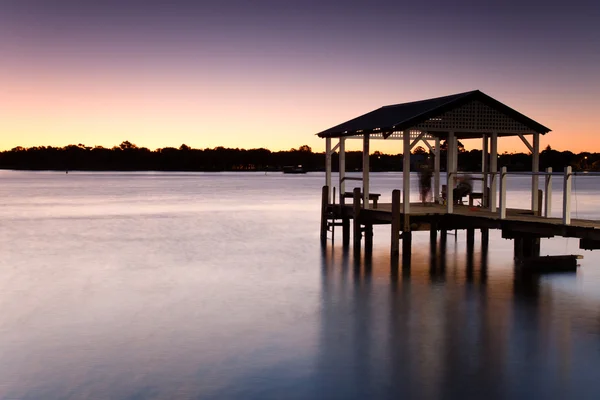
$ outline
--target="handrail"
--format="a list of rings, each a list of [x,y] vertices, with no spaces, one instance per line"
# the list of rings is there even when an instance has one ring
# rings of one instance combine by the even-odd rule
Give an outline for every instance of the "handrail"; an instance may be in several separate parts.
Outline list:
[[[552,183],[551,179],[553,175],[563,175],[563,205],[562,220],[563,224],[568,225],[571,223],[571,200],[572,176],[575,175],[572,171],[572,167],[567,166],[562,174],[554,174],[551,168],[548,168],[545,172],[535,173],[537,172],[527,173],[516,173],[516,174],[527,175],[542,175],[546,176],[546,200],[544,217],[550,217],[551,197]],[[500,206],[499,215],[500,219],[506,219],[506,195],[507,181],[506,177],[510,174],[514,175],[515,173],[509,173],[505,167],[502,167],[500,173]]]

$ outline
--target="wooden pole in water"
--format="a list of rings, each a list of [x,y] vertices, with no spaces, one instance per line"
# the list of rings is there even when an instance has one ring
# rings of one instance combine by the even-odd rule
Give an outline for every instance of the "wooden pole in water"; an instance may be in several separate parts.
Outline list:
[[[393,257],[399,255],[400,226],[400,197],[401,193],[400,190],[393,190],[392,195],[392,210],[391,233],[391,256]]]
[[[545,188],[546,194],[545,199],[544,216],[546,217],[550,217],[551,213],[552,186],[552,167],[549,167],[545,169],[547,174],[545,178]]]
[[[321,217],[320,236],[322,244],[325,244],[327,239],[327,211],[328,205],[329,189],[330,188],[326,185],[322,187]]]
[[[353,193],[353,208],[354,212],[353,225],[354,250],[360,250],[361,240],[361,226],[360,222],[361,200],[361,188],[354,188]]]

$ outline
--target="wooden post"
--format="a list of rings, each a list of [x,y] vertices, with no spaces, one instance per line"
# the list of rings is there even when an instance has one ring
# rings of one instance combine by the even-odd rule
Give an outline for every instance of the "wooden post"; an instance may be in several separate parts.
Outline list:
[[[370,134],[366,132],[363,137],[363,209],[369,209],[369,167],[370,169],[369,160],[369,144]]]
[[[339,193],[340,199],[339,204],[344,206],[345,200],[344,195],[346,190],[345,189],[346,185],[345,178],[345,174],[346,170],[345,165],[345,138],[340,136],[339,143]]]
[[[543,199],[544,195],[543,190],[539,189],[538,190],[537,200],[538,204],[536,212],[535,210],[535,215],[540,216],[542,215],[543,203]]]
[[[323,186],[322,189],[321,215],[320,237],[322,244],[325,244],[327,239],[327,210],[328,206],[329,186]]]
[[[446,189],[447,209],[447,213],[451,214],[453,211],[454,202],[453,195],[455,176],[453,172],[454,163],[453,159],[454,155],[453,146],[455,142],[454,137],[454,132],[449,132],[447,142],[447,180]]]
[[[354,212],[353,225],[354,250],[360,250],[361,240],[361,226],[360,222],[361,200],[361,188],[354,188],[353,193],[353,208]]]
[[[545,169],[547,174],[545,178],[545,193],[546,191],[545,201],[544,216],[548,218],[551,214],[551,209],[552,189],[552,167],[549,167]]]
[[[489,203],[490,211],[495,213],[496,209],[497,193],[496,189],[497,183],[497,163],[498,159],[497,150],[497,133],[493,132],[491,136],[490,149],[490,172],[491,180],[490,184]]]
[[[563,196],[563,224],[568,225],[571,223],[571,197],[572,175],[572,166],[567,166],[564,170]]]
[[[506,177],[507,169],[504,165],[501,170],[500,177],[500,219],[505,219],[506,217]]]
[[[482,141],[482,170],[483,174],[482,205],[483,207],[487,207],[489,203],[489,193],[487,189],[488,187],[489,158],[488,151],[488,137],[484,133]]]
[[[539,177],[536,172],[539,172],[539,133],[535,132],[533,135],[532,168],[532,172],[534,173],[532,176],[532,203],[531,205],[534,215],[541,215],[541,213],[538,214],[538,197]]]
[[[441,153],[440,148],[440,138],[436,136],[435,140],[434,157],[434,200],[436,204],[440,204],[440,161],[441,163],[440,157]]]
[[[410,134],[410,130],[406,128],[403,132],[403,198],[403,212],[406,218],[410,212],[410,153],[411,149]]]
[[[331,162],[332,153],[331,148],[331,138],[327,137],[326,140],[326,163],[325,167],[326,171],[326,180],[325,184],[329,189],[328,197],[327,199],[328,203],[331,203],[331,184],[332,182],[331,177],[332,173]]]
[[[523,237],[519,236],[518,236],[513,239],[514,245],[514,258],[515,260],[519,260],[523,259],[524,253],[524,241]]]
[[[400,190],[393,190],[392,195],[392,210],[391,233],[391,257],[395,256],[399,254],[400,227],[400,197],[401,193]]]

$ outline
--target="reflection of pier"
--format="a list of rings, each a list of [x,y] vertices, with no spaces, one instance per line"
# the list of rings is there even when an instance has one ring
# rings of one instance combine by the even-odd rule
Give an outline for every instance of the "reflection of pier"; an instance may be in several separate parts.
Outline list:
[[[576,298],[549,288],[536,276],[521,276],[506,268],[491,268],[491,284],[487,284],[483,274],[487,260],[485,247],[477,245],[469,257],[457,260],[453,257],[464,249],[445,248],[440,241],[435,263],[429,261],[429,248],[415,248],[412,268],[397,274],[387,252],[376,251],[370,256],[358,256],[338,246],[323,248],[321,308],[322,318],[318,349],[316,397],[349,398],[480,398],[529,398],[534,394],[560,393],[559,398],[582,398],[599,390],[594,367],[598,362],[593,351],[600,329],[597,300]]]
[[[370,251],[372,247],[373,224],[391,224],[391,256],[398,255],[401,240],[404,260],[410,261],[412,231],[429,230],[434,240],[439,230],[443,241],[448,230],[467,229],[467,242],[473,242],[475,229],[481,229],[483,245],[488,246],[488,229],[501,229],[504,238],[515,240],[515,258],[539,257],[539,239],[556,236],[580,238],[580,248],[592,249],[600,248],[600,221],[571,219],[570,200],[572,172],[570,166],[561,174],[563,190],[562,218],[551,218],[553,171],[549,169],[539,172],[539,136],[551,130],[477,90],[444,97],[383,107],[319,133],[326,141],[326,180],[322,196],[321,240],[325,243],[328,229],[342,228],[342,243],[349,246],[351,230],[353,234],[354,248],[359,250],[364,236],[366,249]],[[371,139],[403,140],[403,189],[392,192],[392,204],[377,204],[380,195],[369,192],[369,145]],[[510,174],[504,166],[498,171],[497,143],[499,138],[512,136],[519,137],[532,154],[530,207],[519,209],[507,209],[506,176]],[[483,189],[469,198],[471,206],[462,206],[462,199],[455,199],[454,186],[464,172],[458,172],[458,139],[482,139],[482,159],[480,177]],[[433,203],[411,203],[410,186],[411,150],[421,141],[429,148],[433,166]],[[362,178],[345,177],[345,140],[351,138],[363,140],[363,165]],[[339,151],[338,204],[332,182],[332,153]],[[441,184],[440,175],[442,154],[445,153],[447,175],[445,189]],[[346,192],[347,180],[362,180],[362,188],[354,188],[353,192]],[[544,190],[539,189],[539,176],[545,179]],[[476,198],[481,200],[478,206],[471,204]],[[339,143],[332,148],[332,139],[338,139]],[[347,198],[352,198],[351,204],[347,204]]]

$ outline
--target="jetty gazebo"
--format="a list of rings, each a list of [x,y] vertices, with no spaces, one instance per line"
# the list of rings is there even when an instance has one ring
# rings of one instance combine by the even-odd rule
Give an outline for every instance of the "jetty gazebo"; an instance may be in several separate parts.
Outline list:
[[[500,137],[519,136],[532,155],[531,211],[538,212],[538,177],[535,173],[539,172],[539,142],[540,134],[547,134],[550,129],[487,95],[478,90],[401,104],[385,106],[316,134],[326,140],[326,185],[328,189],[328,203],[332,200],[331,156],[335,151],[339,151],[339,204],[344,204],[344,198],[349,196],[345,189],[345,182],[350,179],[362,179],[346,177],[345,162],[345,139],[363,139],[363,167],[362,186],[363,208],[369,209],[369,151],[370,141],[374,139],[389,140],[401,140],[403,144],[403,191],[402,214],[410,214],[410,152],[419,142],[423,142],[434,156],[433,192],[435,202],[440,204],[440,143],[445,140],[447,144],[447,213],[452,213],[454,208],[453,189],[457,173],[458,148],[456,143],[460,139],[482,139],[482,161],[483,187],[489,189],[489,199],[485,189],[482,194],[483,203],[492,212],[496,212],[497,204],[498,170],[497,165],[497,144]],[[332,139],[338,139],[338,143],[332,147]]]

